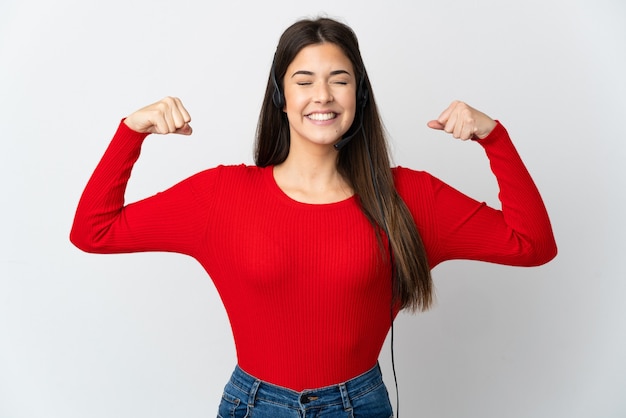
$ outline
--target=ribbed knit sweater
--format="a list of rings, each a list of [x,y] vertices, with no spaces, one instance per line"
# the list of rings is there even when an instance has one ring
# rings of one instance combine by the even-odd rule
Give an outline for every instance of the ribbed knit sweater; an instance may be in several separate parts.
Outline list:
[[[375,364],[390,326],[391,281],[388,260],[381,255],[373,228],[360,209],[357,196],[332,204],[306,204],[291,199],[275,184],[272,167],[239,166],[221,166],[203,171],[154,196],[125,206],[124,197],[126,186],[146,135],[137,133],[122,123],[88,183],[79,202],[70,238],[81,250],[97,253],[116,253],[150,251],[176,252],[192,256],[202,265],[213,281],[223,302],[231,324],[240,367],[262,380],[299,391],[343,382],[368,370]],[[431,268],[446,260],[469,259],[531,267],[547,262],[557,253],[549,220],[539,193],[502,125],[498,124],[491,134],[478,142],[485,150],[500,188],[501,211],[468,197],[427,173],[399,167],[393,169],[397,189],[411,211],[425,246]]]

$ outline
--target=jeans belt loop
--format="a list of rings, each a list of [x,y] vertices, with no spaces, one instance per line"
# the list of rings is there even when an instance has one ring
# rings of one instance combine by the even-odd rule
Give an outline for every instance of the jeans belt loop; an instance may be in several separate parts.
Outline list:
[[[338,385],[341,395],[344,408],[345,411],[348,411],[352,409],[352,407],[347,389],[344,383]]]
[[[248,399],[248,407],[251,408],[254,406],[256,395],[258,390],[261,383],[261,381],[257,379],[256,379],[252,385],[250,391]]]

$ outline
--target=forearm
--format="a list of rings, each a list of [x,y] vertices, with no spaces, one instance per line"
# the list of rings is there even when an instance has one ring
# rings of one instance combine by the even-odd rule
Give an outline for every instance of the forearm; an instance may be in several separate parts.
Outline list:
[[[79,248],[88,252],[108,252],[106,249],[107,233],[113,223],[118,220],[124,206],[124,196],[133,166],[139,157],[142,142],[147,135],[135,132],[121,122],[116,133],[88,182],[83,192],[78,205],[70,235],[71,242]]]
[[[550,261],[556,254],[556,245],[548,214],[542,198],[538,189],[512,142],[505,128],[499,122],[493,132],[485,138],[477,141],[485,150],[489,159],[491,168],[497,180],[499,187],[499,196],[504,224],[509,228],[511,235],[523,246],[526,257],[524,264],[529,265],[538,265]]]

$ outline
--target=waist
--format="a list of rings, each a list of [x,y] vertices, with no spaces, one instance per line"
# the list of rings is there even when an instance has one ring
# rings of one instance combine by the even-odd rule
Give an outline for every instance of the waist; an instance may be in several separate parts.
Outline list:
[[[384,383],[379,365],[377,364],[368,371],[345,382],[318,388],[311,388],[297,391],[260,380],[237,366],[231,376],[230,383],[241,392],[241,397],[253,403],[256,398],[293,408],[314,407],[345,403],[349,399],[357,398],[379,387]]]

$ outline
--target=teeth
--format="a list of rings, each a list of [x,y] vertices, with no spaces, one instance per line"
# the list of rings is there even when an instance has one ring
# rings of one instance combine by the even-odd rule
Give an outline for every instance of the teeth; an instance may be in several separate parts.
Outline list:
[[[332,119],[336,117],[336,114],[331,112],[332,113],[313,113],[307,116],[311,119],[319,121],[324,121]]]

